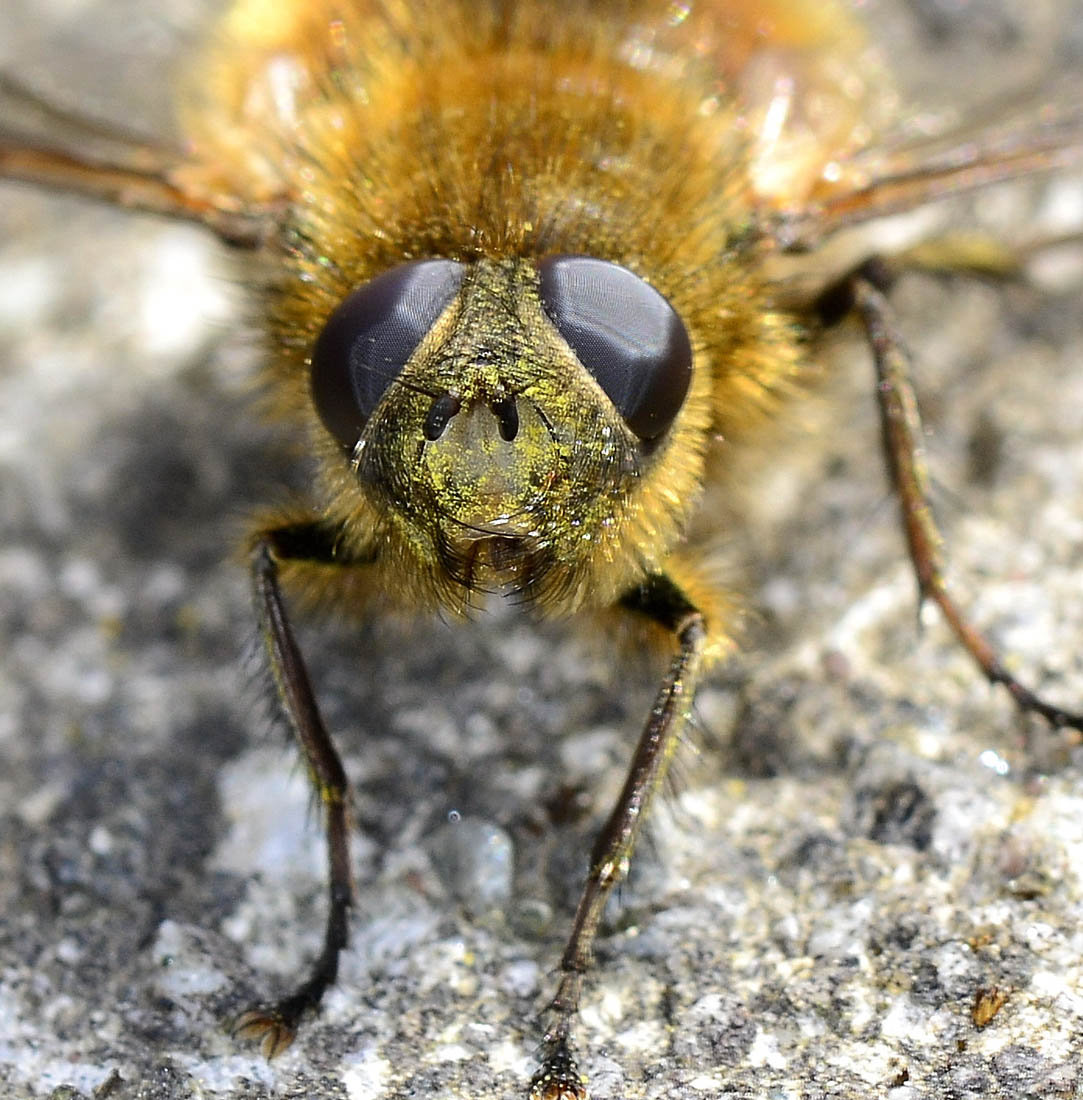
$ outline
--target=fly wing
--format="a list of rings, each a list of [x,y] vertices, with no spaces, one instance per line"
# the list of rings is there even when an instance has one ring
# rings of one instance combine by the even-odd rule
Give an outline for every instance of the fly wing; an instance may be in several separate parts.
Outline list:
[[[813,249],[844,228],[906,211],[946,197],[989,185],[1083,167],[1083,88],[1075,77],[1013,96],[1011,101],[998,101],[966,119],[930,133],[915,134],[913,126],[901,126],[876,144],[854,154],[839,166],[836,178],[821,180],[806,207],[782,212],[772,232],[781,250],[799,252]]]

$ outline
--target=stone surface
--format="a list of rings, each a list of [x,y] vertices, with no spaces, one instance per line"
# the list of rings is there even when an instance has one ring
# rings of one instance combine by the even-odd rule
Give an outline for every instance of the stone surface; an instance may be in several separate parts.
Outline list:
[[[301,770],[266,704],[244,571],[234,556],[248,514],[299,480],[245,395],[255,354],[237,316],[242,295],[214,244],[191,230],[5,186],[0,202],[0,1088],[9,1098],[503,1097],[521,1095],[591,837],[614,795],[660,668],[611,651],[603,636],[533,623],[505,606],[466,625],[304,625],[302,641],[356,790],[355,865],[361,893],[340,983],[288,1052],[271,1065],[224,1033],[229,1015],[287,980],[319,946],[322,856]],[[700,729],[607,924],[583,1009],[583,1064],[594,1098],[1071,1097],[1083,1085],[1083,761],[985,686],[935,616],[915,624],[913,586],[881,468],[866,357],[858,341],[841,338],[823,356],[837,368],[821,394],[801,406],[783,444],[757,457],[759,493],[724,542],[754,615],[740,657],[716,675],[698,705]],[[1083,707],[1083,334],[1079,253],[1061,249],[1034,270],[1038,288],[905,279],[894,299],[918,361],[939,507],[960,592],[1024,673],[1065,706]],[[4,65],[103,111],[131,100],[140,127],[164,111],[163,59],[200,21],[189,4],[18,3],[0,12]],[[1080,62],[1080,8],[1051,2],[1024,13],[990,3],[874,6],[870,15],[916,95],[939,104],[963,71],[972,99]],[[985,195],[976,205],[981,220],[1011,229],[1082,217],[1079,179]]]

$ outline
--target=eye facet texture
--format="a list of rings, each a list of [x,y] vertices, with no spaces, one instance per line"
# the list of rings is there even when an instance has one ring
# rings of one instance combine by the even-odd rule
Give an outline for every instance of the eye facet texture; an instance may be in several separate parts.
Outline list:
[[[691,380],[692,346],[682,320],[664,296],[629,270],[614,263],[578,255],[554,255],[539,262],[541,300],[548,316],[582,363],[605,392],[630,429],[643,441],[655,440],[670,426],[684,401]]]
[[[312,355],[311,390],[316,409],[325,427],[350,452],[359,440],[363,427],[418,346],[457,293],[464,274],[462,265],[450,260],[430,259],[399,264],[351,292],[330,316],[316,342]]]

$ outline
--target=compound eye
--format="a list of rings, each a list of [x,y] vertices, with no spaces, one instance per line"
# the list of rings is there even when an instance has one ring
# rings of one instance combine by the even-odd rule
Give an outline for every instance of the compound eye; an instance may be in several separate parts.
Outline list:
[[[316,341],[312,357],[310,384],[315,407],[326,429],[350,452],[355,448],[365,424],[420,343],[457,293],[463,279],[463,266],[451,260],[431,259],[400,264],[352,291],[330,316]]]
[[[579,255],[553,255],[538,263],[541,301],[553,324],[612,402],[630,429],[643,441],[655,440],[671,425],[685,399],[691,379],[692,353],[689,337],[682,320],[664,296],[626,268],[610,262]]]

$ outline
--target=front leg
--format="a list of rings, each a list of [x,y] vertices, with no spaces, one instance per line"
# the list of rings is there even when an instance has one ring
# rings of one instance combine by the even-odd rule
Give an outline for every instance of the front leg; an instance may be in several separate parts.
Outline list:
[[[690,713],[703,662],[708,630],[703,615],[669,577],[656,573],[625,595],[620,604],[651,619],[671,632],[678,644],[638,742],[624,787],[593,848],[589,874],[578,905],[572,930],[560,963],[560,978],[543,1041],[543,1063],[531,1083],[530,1100],[585,1100],[587,1095],[572,1056],[572,1031],[579,1008],[583,976],[592,961],[594,940],[607,900],[626,872],[651,799],[664,779]]]
[[[250,564],[260,626],[279,700],[301,748],[309,777],[322,811],[328,858],[329,905],[323,947],[308,976],[290,993],[273,1004],[256,1006],[236,1018],[232,1030],[237,1036],[259,1040],[265,1057],[272,1058],[290,1046],[302,1016],[318,1005],[325,991],[336,981],[339,956],[347,941],[349,910],[354,898],[349,849],[349,787],[341,759],[323,723],[301,652],[294,637],[278,578],[282,562],[319,566],[363,567],[369,562],[343,559],[338,553],[338,531],[316,520],[280,526],[262,531],[253,539]]]

